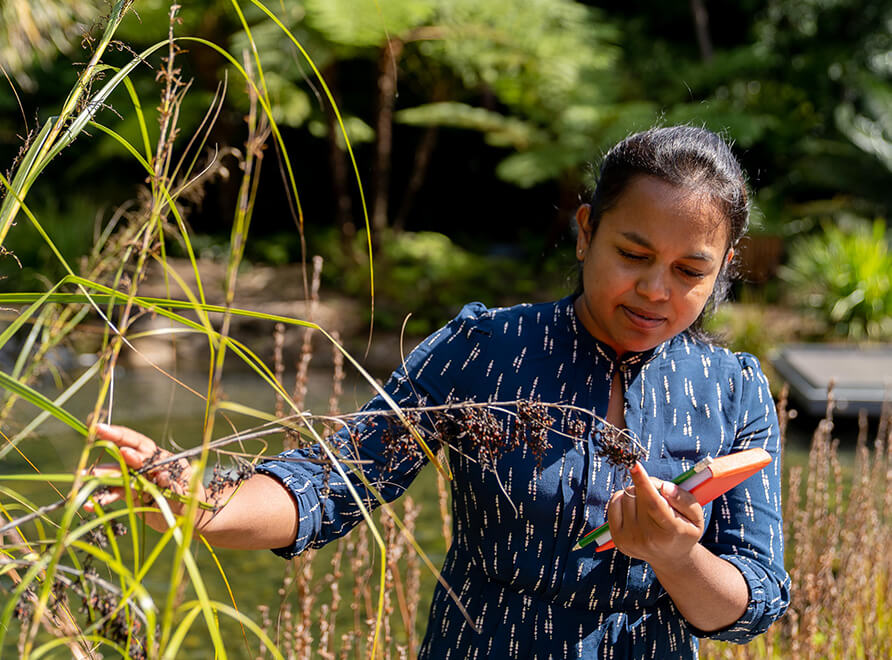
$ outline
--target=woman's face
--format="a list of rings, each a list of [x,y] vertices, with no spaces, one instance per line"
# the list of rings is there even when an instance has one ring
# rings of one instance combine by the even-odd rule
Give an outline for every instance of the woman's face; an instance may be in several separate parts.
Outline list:
[[[576,215],[578,225],[577,258],[583,265],[583,292],[575,302],[576,312],[586,329],[596,338],[611,346],[619,354],[648,350],[688,328],[700,314],[710,296],[721,268],[734,254],[728,247],[728,223],[721,211],[708,196],[680,188],[654,177],[643,175],[633,178],[617,203],[602,216],[593,236],[588,204],[581,207]]]

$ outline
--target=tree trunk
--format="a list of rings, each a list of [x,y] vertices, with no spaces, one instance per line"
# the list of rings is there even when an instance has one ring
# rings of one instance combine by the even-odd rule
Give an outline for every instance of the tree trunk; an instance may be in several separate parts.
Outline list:
[[[353,215],[353,206],[350,191],[350,179],[345,154],[338,139],[340,128],[333,107],[325,105],[328,137],[329,159],[333,192],[335,203],[335,219],[340,231],[340,238],[343,251],[347,254],[353,255],[353,239],[356,233],[356,228]],[[326,70],[324,75],[335,103],[340,107],[339,81],[337,64],[333,62]]]
[[[703,0],[690,0],[691,11],[694,19],[695,29],[702,61],[706,62],[711,61],[713,54],[713,49],[709,32],[709,28],[708,13]]]
[[[425,180],[429,164],[436,145],[439,131],[438,126],[428,126],[423,134],[415,154],[412,172],[399,211],[395,217],[393,227],[397,231],[403,231],[409,213],[411,212],[415,200]]]
[[[380,231],[387,228],[393,133],[393,118],[396,96],[397,66],[404,45],[401,40],[394,38],[380,51],[378,73],[378,101],[376,121],[376,148],[375,169],[373,174],[374,192],[372,219],[373,231]]]

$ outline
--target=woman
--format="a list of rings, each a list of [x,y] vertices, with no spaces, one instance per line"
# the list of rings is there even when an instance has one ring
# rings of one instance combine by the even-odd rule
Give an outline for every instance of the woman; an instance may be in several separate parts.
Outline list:
[[[704,313],[725,290],[735,245],[748,225],[747,193],[741,168],[722,139],[706,130],[685,126],[655,129],[626,138],[606,155],[592,200],[577,211],[580,287],[576,294],[554,303],[491,310],[478,303],[467,305],[453,321],[420,344],[385,387],[400,406],[527,400],[558,403],[592,411],[640,439],[647,456],[630,471],[634,488],[623,489],[616,468],[604,459],[597,428],[570,432],[571,418],[556,416],[549,435],[488,460],[494,444],[519,436],[517,417],[496,410],[491,427],[454,425],[438,437],[449,445],[455,534],[442,573],[474,625],[442,586],[437,587],[421,658],[696,658],[698,636],[745,642],[766,629],[787,608],[789,580],[783,567],[778,423],[766,380],[755,358],[714,346],[701,330]],[[288,461],[289,453],[262,465],[221,511],[197,522],[210,542],[224,547],[271,548],[285,558],[343,535],[362,518],[343,480],[312,461]],[[359,423],[338,435],[343,455],[361,459],[365,476],[388,501],[402,493],[425,462],[418,451],[392,452],[384,424]],[[755,446],[764,447],[775,459],[766,470],[704,507],[667,481],[705,455],[715,456]],[[136,469],[158,453],[153,441],[123,427],[98,427],[98,436],[119,444],[127,464]],[[607,519],[617,549],[602,553],[573,548],[578,538]],[[387,411],[388,405],[378,396],[363,409]],[[105,505],[122,494],[114,490],[103,496]],[[170,476],[164,471],[155,480],[166,486]]]

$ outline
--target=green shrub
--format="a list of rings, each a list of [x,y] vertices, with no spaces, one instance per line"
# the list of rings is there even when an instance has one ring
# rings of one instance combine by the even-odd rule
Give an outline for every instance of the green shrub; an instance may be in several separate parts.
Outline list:
[[[548,263],[540,264],[521,247],[511,256],[490,253],[480,254],[467,250],[446,236],[436,232],[404,232],[382,232],[378,237],[378,250],[374,258],[375,292],[375,324],[382,329],[399,330],[406,314],[413,314],[406,328],[409,334],[423,335],[433,331],[458,312],[465,303],[477,300],[489,306],[510,305],[518,302],[567,295],[566,279],[553,263],[564,257],[563,252]],[[336,274],[336,280],[328,283],[350,296],[365,297],[369,292],[369,274],[367,248],[364,236],[357,236],[352,252],[360,263],[352,263],[341,247],[335,234],[331,233],[327,238],[314,241],[314,248],[321,248],[327,264],[323,274]],[[572,265],[572,256],[563,261]]]
[[[799,239],[792,245],[788,264],[780,270],[780,276],[787,285],[786,297],[794,304],[819,315],[827,322],[831,334],[857,340],[882,340],[892,338],[892,260],[884,221],[878,219],[871,223],[858,219],[852,219],[840,225],[823,222],[821,232]]]

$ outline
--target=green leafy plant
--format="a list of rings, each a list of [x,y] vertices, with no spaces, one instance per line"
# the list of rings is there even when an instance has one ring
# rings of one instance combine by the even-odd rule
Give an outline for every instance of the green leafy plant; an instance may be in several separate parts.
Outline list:
[[[0,60],[7,74],[15,78],[25,87],[33,86],[33,82],[28,74],[29,66],[36,61],[43,64],[55,56],[60,48],[67,48],[71,38],[84,29],[83,23],[93,19],[97,9],[89,0],[49,0],[37,6],[27,0],[11,0],[0,5]]]
[[[780,271],[780,276],[788,286],[787,299],[794,304],[819,316],[827,322],[832,334],[856,340],[882,340],[892,337],[892,254],[890,250],[885,221],[878,219],[871,223],[856,218],[839,225],[824,222],[819,233],[800,238],[792,244],[788,264]]]
[[[868,76],[862,76],[861,85],[866,114],[858,114],[851,103],[838,106],[835,117],[837,125],[844,134],[861,150],[876,157],[886,169],[892,172],[892,112],[889,107],[892,102],[892,86]]]

